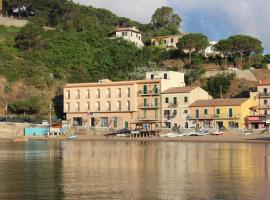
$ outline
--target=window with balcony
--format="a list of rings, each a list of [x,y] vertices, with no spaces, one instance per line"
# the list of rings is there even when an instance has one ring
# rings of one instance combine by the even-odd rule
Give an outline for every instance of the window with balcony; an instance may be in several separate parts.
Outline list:
[[[121,98],[121,88],[118,88],[117,91],[117,98]]]
[[[148,90],[147,85],[144,85],[143,90],[143,94],[147,94]]]
[[[268,100],[264,100],[264,105],[268,105]]]
[[[199,109],[196,109],[196,118],[199,118],[200,113],[199,115]]]
[[[127,88],[127,97],[131,97],[131,89],[129,88]]]
[[[263,93],[266,94],[267,94],[268,90],[267,88],[263,88]]]
[[[165,103],[169,103],[169,98],[167,96],[165,99]]]
[[[90,89],[87,89],[86,92],[86,98],[89,99],[90,99]]]
[[[100,102],[96,102],[96,111],[100,111]]]
[[[188,103],[188,97],[184,97],[184,103]]]
[[[70,90],[67,90],[66,93],[66,98],[69,99],[70,99]]]
[[[67,102],[66,105],[66,112],[70,112],[70,102]]]
[[[155,118],[157,121],[158,117],[158,110],[155,110]]]
[[[111,98],[111,90],[112,89],[108,88],[106,90],[106,96],[107,98]]]
[[[80,112],[80,102],[76,102],[76,107],[75,105],[76,112]]]
[[[145,108],[147,105],[147,100],[148,99],[144,98],[144,104],[143,104]]]
[[[164,110],[164,118],[169,119],[170,117],[170,110]]]
[[[158,107],[158,98],[155,98],[155,107]]]
[[[76,90],[76,99],[80,99],[80,90]]]
[[[173,104],[176,105],[177,103],[177,97],[174,97],[173,100]]]
[[[99,99],[100,97],[100,89],[96,89],[96,98]]]

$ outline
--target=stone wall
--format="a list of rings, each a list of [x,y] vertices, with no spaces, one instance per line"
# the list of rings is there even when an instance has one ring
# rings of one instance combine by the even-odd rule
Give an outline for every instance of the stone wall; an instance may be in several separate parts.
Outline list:
[[[0,138],[15,138],[13,137],[23,136],[24,134],[24,129],[25,127],[29,127],[29,125],[25,123],[0,123]]]

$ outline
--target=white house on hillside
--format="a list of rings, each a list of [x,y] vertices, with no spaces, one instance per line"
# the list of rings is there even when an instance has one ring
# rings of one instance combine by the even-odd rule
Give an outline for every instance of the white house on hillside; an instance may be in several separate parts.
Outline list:
[[[135,27],[121,27],[117,26],[114,32],[113,31],[110,35],[111,38],[122,37],[124,39],[134,43],[137,47],[141,48],[145,45],[144,44],[142,41],[142,35],[139,30]]]

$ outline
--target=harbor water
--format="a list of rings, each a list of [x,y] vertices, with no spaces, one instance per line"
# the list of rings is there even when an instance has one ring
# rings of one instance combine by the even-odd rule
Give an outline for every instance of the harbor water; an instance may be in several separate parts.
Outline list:
[[[82,200],[97,199],[126,199],[183,200],[206,200],[210,199],[225,200],[239,199],[250,200],[270,200],[270,144],[214,143],[134,142],[123,142],[73,141],[39,141],[19,142],[1,141],[0,146],[0,199],[34,199],[58,199],[78,199]]]

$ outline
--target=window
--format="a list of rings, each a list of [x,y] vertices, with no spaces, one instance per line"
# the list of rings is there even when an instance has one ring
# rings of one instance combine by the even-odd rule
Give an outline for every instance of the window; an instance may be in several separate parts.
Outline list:
[[[173,100],[173,104],[176,105],[177,103],[177,97],[174,97]]]
[[[144,107],[148,106],[147,105],[147,100],[148,99],[144,98]]]
[[[177,116],[177,110],[173,110],[173,115],[172,113],[173,117],[175,117]]]
[[[117,91],[117,97],[120,98],[121,98],[121,88],[118,88]]]
[[[100,89],[96,89],[96,98],[98,98],[99,100],[100,96]]]
[[[163,40],[163,43],[166,44],[168,42],[165,40]]]
[[[107,101],[106,104],[107,111],[111,111],[111,102],[109,101]]]
[[[117,104],[118,111],[121,111],[122,107],[121,109],[121,101],[118,101]]]
[[[106,92],[106,96],[107,98],[111,98],[111,89],[109,88],[107,88]]]
[[[219,115],[220,115],[220,109],[218,107],[216,110],[216,114]]]
[[[148,118],[147,117],[147,111],[148,110],[144,109],[144,119]]]
[[[199,109],[196,109],[196,118],[199,118]]]
[[[208,115],[208,109],[204,109],[204,114],[207,115]]]
[[[86,105],[86,110],[89,111],[90,111],[90,102],[87,102]]]
[[[131,109],[131,105],[130,101],[127,101],[127,110],[130,111]]]
[[[167,79],[168,78],[167,73],[164,73],[164,79]]]
[[[117,128],[118,120],[118,118],[117,117],[113,117],[113,127],[116,128]]]
[[[70,102],[67,102],[66,105],[66,112],[70,112]]]
[[[184,110],[184,114],[188,114],[188,110]]]
[[[158,119],[158,110],[155,110],[155,119]]]
[[[76,112],[79,112],[80,110],[80,102],[76,102]]]
[[[267,88],[263,88],[263,93],[267,93],[268,92]]]
[[[144,85],[143,90],[143,94],[147,94],[147,89],[148,91],[147,86],[148,85]]]
[[[96,102],[96,111],[100,111],[100,102]]]
[[[154,74],[151,74],[151,79],[154,79]]]
[[[76,93],[76,99],[80,99],[80,90],[77,90]]]
[[[231,108],[229,108],[229,118],[232,118],[233,116],[233,109]]]
[[[184,103],[188,103],[188,97],[184,97]]]
[[[70,90],[67,90],[66,93],[66,98],[69,99],[70,99]]]
[[[165,99],[165,103],[169,103],[169,98],[167,96]]]
[[[155,107],[158,107],[158,98],[155,98]]]
[[[268,115],[268,114],[267,110],[264,110],[264,115]]]
[[[108,127],[108,117],[101,117],[101,127]]]
[[[122,32],[122,36],[127,36],[127,32]]]
[[[268,104],[268,100],[264,100],[264,105],[267,105]]]
[[[90,89],[87,89],[86,92],[86,98],[89,99],[90,99]]]
[[[170,110],[164,110],[164,117],[168,119],[170,118]]]
[[[127,88],[127,97],[131,97],[131,92],[130,88]]]

